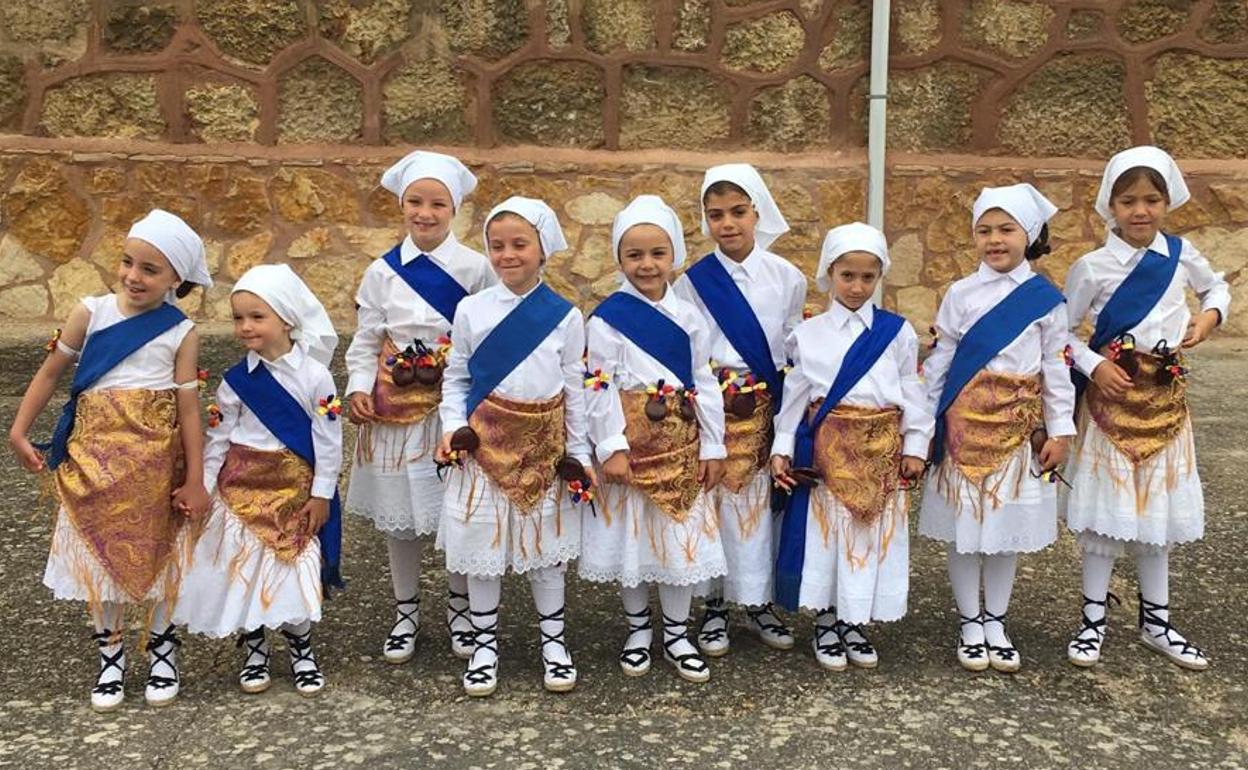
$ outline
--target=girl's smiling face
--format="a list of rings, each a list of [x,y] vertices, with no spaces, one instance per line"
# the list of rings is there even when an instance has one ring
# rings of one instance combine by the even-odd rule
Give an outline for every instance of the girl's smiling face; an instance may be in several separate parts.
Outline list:
[[[1028,243],[1027,234],[1021,225],[1003,210],[995,208],[985,212],[975,224],[974,239],[978,258],[991,268],[1001,273],[1008,273],[1023,262]]]
[[[542,251],[539,234],[535,227],[522,217],[510,212],[501,212],[489,222],[486,229],[486,245],[490,262],[503,284],[515,294],[524,294],[538,284],[540,270],[545,258]]]
[[[137,238],[127,238],[123,246],[123,254],[118,266],[118,295],[124,310],[131,314],[157,307],[163,302],[168,292],[181,284],[182,280],[163,253],[152,244]]]
[[[725,255],[737,261],[742,261],[753,251],[755,243],[755,232],[759,216],[750,198],[739,190],[731,189],[721,193],[708,190],[704,203],[704,212],[711,235]]]
[[[1116,223],[1118,234],[1131,245],[1137,248],[1146,248],[1151,245],[1163,225],[1169,204],[1169,197],[1156,187],[1146,174],[1139,174],[1135,180],[1120,190],[1110,200],[1110,210]]]
[[[454,214],[453,198],[445,185],[439,181],[431,178],[424,178],[412,182],[404,192],[401,206],[404,223],[414,243],[421,251],[428,252],[433,250],[445,240],[449,232]]]
[[[628,229],[621,238],[618,253],[619,263],[627,279],[642,295],[655,302],[663,298],[673,269],[674,255],[670,239],[665,231],[657,225],[645,223],[636,225]]]

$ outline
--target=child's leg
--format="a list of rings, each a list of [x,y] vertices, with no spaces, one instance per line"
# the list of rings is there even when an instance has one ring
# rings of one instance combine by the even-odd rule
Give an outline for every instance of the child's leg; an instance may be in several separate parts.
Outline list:
[[[1001,553],[983,556],[984,620],[984,630],[991,667],[997,670],[1007,672],[1018,671],[1021,659],[1006,630],[1006,618],[1017,569],[1017,553]]]
[[[1116,557],[1109,547],[1092,547],[1088,540],[1088,533],[1081,533],[1080,541],[1083,548],[1082,579],[1083,602],[1081,627],[1068,645],[1068,659],[1078,666],[1089,666],[1098,662],[1106,628],[1107,602],[1110,596],[1108,590]]]
[[[716,595],[706,598],[702,621],[698,634],[698,646],[704,654],[714,657],[725,655],[728,651],[730,645],[729,632],[729,615],[727,606],[721,596]]]
[[[237,646],[246,648],[246,656],[239,677],[240,688],[246,693],[254,694],[266,691],[271,686],[270,657],[270,649],[267,641],[265,626],[260,626],[252,631],[240,635],[237,641]]]
[[[453,654],[462,659],[470,657],[474,649],[473,632],[469,614],[468,581],[467,575],[448,571],[447,576],[448,587],[447,622]]]
[[[387,535],[387,546],[396,610],[396,619],[384,645],[383,654],[386,661],[393,663],[404,663],[414,655],[417,635],[419,628],[419,587],[421,543],[418,539],[403,539]]]
[[[835,606],[819,611],[816,615],[813,642],[814,653],[817,663],[825,669],[833,671],[844,671],[848,665],[847,650],[837,631],[837,618]]]
[[[1139,622],[1142,640],[1149,646],[1164,654],[1180,666],[1200,670],[1208,667],[1208,662],[1201,650],[1187,641],[1170,623],[1169,608],[1169,592],[1168,549],[1144,546],[1135,548],[1135,556],[1139,578],[1140,596]]]
[[[176,659],[176,649],[181,646],[175,626],[170,623],[172,601],[161,601],[154,607],[149,625],[151,629],[146,647],[149,661],[149,672],[145,692],[145,698],[148,705],[157,706],[169,705],[177,696],[180,688],[180,680]]]
[[[649,585],[644,583],[634,587],[621,587],[620,591],[622,603],[628,625],[629,631],[619,658],[621,667],[626,675],[639,676],[649,671],[651,661],[650,650],[653,638],[653,629],[649,599]]]
[[[692,598],[693,587],[688,585],[680,586],[659,584],[658,589],[663,619],[663,642],[665,658],[675,666],[678,673],[684,679],[695,682],[704,682],[710,679],[709,667],[689,638],[687,626]]]
[[[491,576],[471,576],[467,577],[467,591],[469,598],[469,610],[474,640],[474,650],[467,664],[463,680],[466,693],[472,696],[482,696],[491,694],[497,686],[498,654],[497,638],[499,617],[499,603],[501,595],[501,577]]]
[[[536,609],[538,614],[542,662],[544,667],[544,685],[547,690],[559,692],[573,689],[577,680],[577,672],[573,664],[565,639],[565,565],[560,565],[535,569],[527,573],[530,583]]]
[[[100,669],[96,684],[91,693],[91,707],[97,711],[109,711],[120,707],[124,697],[123,685],[125,662],[123,639],[124,605],[112,602],[99,602],[91,611],[95,632],[92,637],[98,647]]]
[[[960,617],[960,642],[957,651],[959,662],[965,668],[980,671],[988,668],[988,663],[980,600],[981,572],[981,556],[977,553],[958,553],[954,544],[950,544],[948,552],[948,566],[952,589]]]
[[[311,645],[312,623],[308,619],[297,624],[283,624],[281,631],[287,642],[290,656],[293,677],[296,690],[300,695],[313,696],[319,693],[325,685],[325,678],[318,666]]]

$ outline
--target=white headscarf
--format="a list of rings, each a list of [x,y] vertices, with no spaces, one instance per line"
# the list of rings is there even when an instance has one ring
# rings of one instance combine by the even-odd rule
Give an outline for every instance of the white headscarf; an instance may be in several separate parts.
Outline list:
[[[683,236],[683,229],[678,214],[657,195],[640,195],[615,216],[612,235],[613,245],[613,253],[619,262],[620,242],[627,231],[638,224],[650,224],[660,227],[667,235],[672,244],[673,262],[673,269],[679,269],[685,261],[687,254]]]
[[[483,228],[484,242],[488,245],[488,225],[500,213],[509,212],[519,216],[528,222],[537,230],[544,258],[549,258],[553,253],[569,248],[554,210],[543,201],[519,196],[512,196],[493,208],[486,218]]]
[[[724,181],[732,183],[746,192],[758,214],[758,222],[755,229],[755,241],[759,248],[765,250],[779,237],[789,231],[789,226],[779,210],[763,179],[752,165],[739,163],[715,166],[708,169],[705,173],[699,198],[704,201],[708,188],[718,182]],[[711,236],[703,204],[701,228],[704,235]]]
[[[828,292],[831,288],[828,271],[838,258],[849,252],[868,252],[878,257],[881,263],[881,278],[888,272],[891,262],[888,252],[887,242],[884,234],[874,227],[860,222],[856,222],[832,228],[827,234],[823,242],[816,278],[816,282],[820,291]]]
[[[187,223],[172,213],[159,209],[153,209],[146,216],[134,223],[127,234],[127,238],[135,238],[149,243],[164,255],[180,278],[206,288],[213,285],[207,266],[203,241]],[[166,297],[172,303],[177,297],[172,290]]]
[[[1029,246],[1037,239],[1043,226],[1059,209],[1030,184],[1021,183],[1004,187],[987,187],[982,190],[973,206],[972,230],[976,226],[983,214],[992,209],[1001,209],[1017,222],[1026,231]]]
[[[415,181],[427,178],[439,181],[449,190],[454,206],[457,211],[463,199],[474,190],[477,184],[477,179],[463,163],[454,157],[438,153],[417,150],[410,153],[386,170],[382,175],[381,184],[384,188],[394,194],[402,201],[406,189]]]
[[[1113,185],[1121,175],[1132,168],[1144,166],[1157,171],[1166,182],[1170,210],[1180,207],[1190,199],[1190,193],[1182,174],[1173,158],[1166,151],[1154,146],[1138,146],[1118,153],[1109,160],[1105,169],[1095,205],[1096,211],[1112,226],[1114,222],[1110,206]]]
[[[328,367],[338,343],[338,338],[325,308],[309,288],[287,264],[262,264],[249,269],[234,285],[232,293],[245,291],[255,294],[265,301],[282,320],[293,327],[290,333],[291,339],[315,359]]]

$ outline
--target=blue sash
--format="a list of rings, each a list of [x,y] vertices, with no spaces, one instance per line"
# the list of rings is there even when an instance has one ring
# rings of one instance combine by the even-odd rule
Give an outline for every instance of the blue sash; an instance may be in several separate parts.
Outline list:
[[[766,382],[776,413],[779,411],[783,388],[782,376],[775,366],[766,334],[748,301],[715,254],[710,254],[700,260],[685,273],[718,326],[732,346],[743,358],[753,374]]]
[[[246,358],[227,371],[223,378],[270,432],[288,448],[315,469],[316,461],[312,433],[312,419],[294,397],[276,380],[262,362],[248,373]],[[330,517],[318,533],[322,551],[322,584],[327,598],[331,587],[344,588],[340,567],[342,526],[340,497],[336,489],[330,504]]]
[[[693,386],[692,348],[688,334],[670,318],[646,302],[630,294],[617,291],[604,300],[591,314],[599,317],[675,375],[686,389]]]
[[[815,436],[824,419],[872,368],[893,341],[906,322],[901,316],[875,308],[872,327],[862,332],[851,345],[821,406],[809,421],[803,419],[797,430],[793,463],[794,467],[811,467],[814,463]],[[775,580],[775,600],[789,610],[798,610],[804,555],[810,488],[799,484],[791,493],[784,513],[777,556]]]
[[[1035,275],[1016,288],[976,321],[959,342],[951,363],[936,411],[936,430],[932,461],[937,464],[943,459],[946,424],[944,414],[964,388],[998,353],[1010,344],[1032,323],[1041,318],[1065,300],[1062,294],[1043,276]]]
[[[64,406],[50,442],[35,444],[45,452],[45,463],[49,469],[55,470],[67,457],[67,444],[75,423],[77,400],[82,393],[129,356],[187,317],[173,304],[163,303],[158,307],[128,318],[87,336],[71,385],[69,399]]]
[[[453,322],[457,305],[468,293],[458,282],[426,254],[422,254],[405,265],[401,262],[401,244],[391,249],[382,257],[387,265],[423,299],[449,322]]]
[[[526,359],[557,326],[572,308],[572,304],[549,288],[545,283],[541,283],[510,312],[482,341],[469,360],[468,369],[471,383],[467,399],[465,417],[469,419],[477,407],[518,365]]]
[[[1088,344],[1091,349],[1098,352],[1105,346],[1143,321],[1166,292],[1179,265],[1182,248],[1182,238],[1168,233],[1165,237],[1170,257],[1162,255],[1149,248],[1137,264],[1113,293],[1099,314],[1093,334]],[[1080,394],[1085,388],[1089,378],[1072,368],[1072,378]]]

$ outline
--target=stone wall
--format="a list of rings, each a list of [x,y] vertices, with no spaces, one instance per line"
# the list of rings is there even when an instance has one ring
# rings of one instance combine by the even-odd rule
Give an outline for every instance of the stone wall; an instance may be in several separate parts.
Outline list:
[[[290,260],[342,319],[350,319],[352,285],[365,265],[396,238],[395,203],[375,185],[383,165],[413,145],[442,147],[461,155],[482,175],[482,186],[455,222],[460,236],[477,245],[482,211],[511,191],[545,197],[561,211],[574,248],[552,261],[551,280],[586,306],[613,288],[609,219],[631,195],[656,191],[678,205],[698,252],[696,192],[702,167],[731,158],[752,159],[775,186],[794,231],[775,247],[810,272],[825,228],[864,215],[865,115],[871,4],[868,0],[3,0],[0,17],[0,318],[61,318],[78,295],[106,289],[128,224],[156,204],[184,215],[208,240],[218,288],[191,296],[189,310],[203,320],[225,320],[229,286],[246,267],[261,261]],[[1100,160],[1126,145],[1153,140],[1172,149],[1191,173],[1196,199],[1173,222],[1180,232],[1192,232],[1243,294],[1248,277],[1248,3],[1241,0],[893,0],[887,229],[897,255],[885,298],[925,329],[945,285],[970,269],[968,204],[980,184],[1033,179],[1064,209],[1053,226],[1057,250],[1041,264],[1056,278],[1101,235],[1091,210]]]

